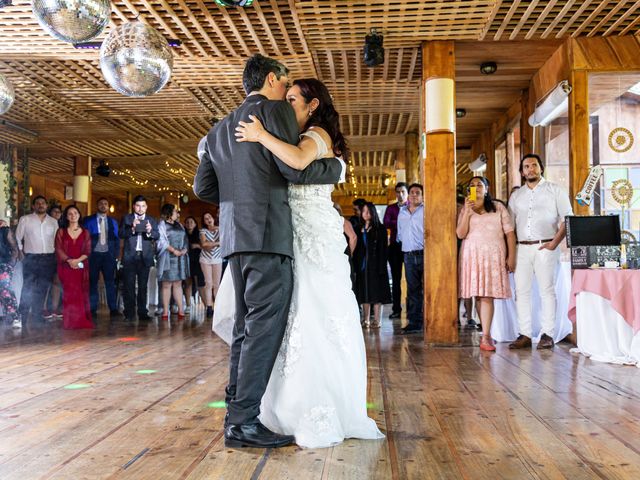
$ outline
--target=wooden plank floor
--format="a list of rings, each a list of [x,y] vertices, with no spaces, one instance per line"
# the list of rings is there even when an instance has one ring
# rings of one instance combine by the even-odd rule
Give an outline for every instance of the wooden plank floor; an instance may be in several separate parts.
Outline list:
[[[387,319],[380,333],[366,332],[369,372],[368,410],[388,437],[383,441],[349,441],[330,449],[304,450],[296,447],[274,450],[225,450],[222,433],[224,388],[227,375],[227,347],[210,332],[210,323],[188,322],[160,329],[155,323],[140,329],[101,318],[96,332],[65,332],[56,324],[16,332],[6,327],[0,328],[0,479],[279,479],[564,479],[640,479],[640,369],[596,363],[570,353],[565,345],[552,352],[510,351],[502,344],[494,355],[483,353],[471,344],[478,342],[477,333],[463,334],[464,345],[456,348],[424,348],[420,337],[393,336],[394,325]]]

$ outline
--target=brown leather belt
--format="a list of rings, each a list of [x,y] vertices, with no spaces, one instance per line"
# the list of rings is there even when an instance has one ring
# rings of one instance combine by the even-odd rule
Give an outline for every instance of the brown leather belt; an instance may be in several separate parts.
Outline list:
[[[550,242],[554,239],[543,239],[545,240],[527,241],[520,241],[516,242],[519,244],[526,245],[532,245],[545,243]]]

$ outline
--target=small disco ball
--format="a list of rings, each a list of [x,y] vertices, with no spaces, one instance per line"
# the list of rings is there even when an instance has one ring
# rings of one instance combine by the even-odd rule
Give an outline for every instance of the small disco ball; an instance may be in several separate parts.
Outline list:
[[[227,7],[241,7],[250,6],[253,2],[255,0],[215,0],[216,3],[222,6]]]
[[[0,114],[6,113],[11,107],[15,99],[15,93],[12,85],[8,79],[4,75],[0,74]]]
[[[100,51],[100,66],[106,80],[115,90],[126,96],[141,97],[152,95],[162,89],[170,78],[173,64],[173,56],[167,40],[156,30],[140,22],[130,22],[119,26],[111,32],[102,44]]]
[[[38,22],[50,34],[56,38],[69,43],[75,44],[88,41],[101,33],[107,25],[110,18],[111,10],[110,0],[32,0],[32,9]]]

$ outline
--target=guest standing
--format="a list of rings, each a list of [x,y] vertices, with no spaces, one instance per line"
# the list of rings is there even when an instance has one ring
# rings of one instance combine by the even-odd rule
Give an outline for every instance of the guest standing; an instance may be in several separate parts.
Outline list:
[[[139,195],[133,199],[133,207],[134,213],[125,215],[122,220],[118,235],[124,240],[123,263],[125,317],[128,322],[134,322],[136,310],[139,320],[147,321],[151,319],[148,314],[147,305],[148,301],[147,294],[149,271],[154,262],[154,249],[153,242],[159,240],[159,234],[156,219],[146,214],[147,204],[145,196]],[[136,293],[136,280],[137,282],[137,296]]]
[[[361,210],[361,228],[358,235],[358,240],[354,256],[354,263],[356,267],[356,295],[358,303],[362,305],[362,314],[361,325],[376,328],[380,327],[382,304],[391,302],[391,296],[387,266],[388,249],[387,242],[387,233],[385,227],[380,221],[374,204],[367,201]],[[373,305],[374,315],[374,321],[370,324],[370,317],[371,305]]]
[[[63,302],[63,329],[74,329],[93,328],[89,298],[89,256],[91,252],[91,237],[88,231],[80,226],[81,222],[81,214],[76,206],[71,205],[65,208],[62,217],[62,225],[56,234],[55,247],[58,264],[57,268],[59,277],[64,291]]]
[[[187,304],[185,308],[185,313],[189,313],[191,309],[191,298],[195,298],[196,288],[202,301],[204,301],[205,297],[204,284],[205,286],[204,276],[199,262],[201,253],[200,237],[200,233],[196,219],[190,215],[185,221],[185,228],[187,235],[189,246],[189,267],[190,275],[185,282],[185,296]]]
[[[172,295],[178,309],[178,319],[184,319],[182,282],[189,277],[188,239],[185,230],[178,221],[178,213],[174,204],[164,204],[161,210],[162,220],[159,225],[158,259],[157,272],[158,278],[162,285],[163,320],[169,320],[169,306]]]
[[[26,320],[30,311],[35,322],[43,322],[43,308],[47,294],[51,287],[56,269],[55,246],[55,238],[58,227],[58,222],[47,214],[47,202],[45,197],[38,195],[32,201],[33,213],[20,218],[16,231],[16,239],[19,252],[19,259],[23,259],[23,284],[20,301],[19,310],[22,320]]]
[[[541,301],[541,311],[542,335],[537,349],[550,349],[554,347],[554,339],[556,311],[555,274],[560,255],[558,246],[566,234],[564,219],[567,215],[572,215],[572,209],[568,194],[564,189],[542,177],[544,170],[540,157],[534,154],[529,154],[524,156],[520,163],[519,171],[525,183],[522,187],[512,193],[508,203],[510,212],[515,223],[518,246],[515,271],[516,301],[520,336],[508,347],[514,349],[527,348],[531,347],[532,326],[531,313],[531,292],[533,276],[537,280]]]
[[[402,244],[403,255],[407,284],[407,311],[408,325],[403,328],[401,334],[420,333],[423,329],[423,305],[424,299],[423,295],[424,255],[424,221],[423,188],[421,184],[415,183],[409,186],[408,203],[400,211],[397,224],[398,228],[397,240]]]
[[[0,300],[5,318],[11,324],[13,328],[22,328],[22,323],[19,317],[16,298],[11,283],[18,251],[14,236],[9,226],[4,221],[0,221]]]
[[[220,237],[219,228],[216,224],[214,217],[211,213],[205,213],[202,218],[203,227],[200,232],[200,244],[202,249],[200,257],[200,263],[203,273],[205,281],[205,290],[206,316],[210,319],[213,315],[213,303],[219,287],[222,273],[222,258],[220,248]]]
[[[509,213],[503,204],[492,199],[489,190],[489,181],[483,177],[473,177],[467,187],[476,189],[476,201],[466,197],[465,205],[459,215],[456,232],[462,243],[460,250],[459,271],[459,279],[460,297],[465,298],[476,297],[479,305],[479,312],[483,334],[479,348],[487,351],[496,351],[490,333],[494,310],[494,299],[511,298],[511,293],[508,272],[515,270],[515,237],[514,228]]]
[[[111,317],[118,316],[117,300],[115,280],[116,265],[119,254],[120,244],[118,233],[118,226],[116,220],[108,216],[109,208],[109,201],[105,198],[100,198],[97,202],[97,213],[85,218],[83,223],[91,237],[92,248],[90,259],[90,302],[92,315],[95,316],[97,311],[99,298],[98,291],[98,285],[100,273],[102,274],[106,292],[107,302]]]
[[[393,301],[392,312],[389,317],[390,319],[400,318],[402,309],[401,306],[401,284],[403,260],[402,245],[397,240],[397,220],[401,208],[406,205],[408,194],[407,184],[403,182],[398,182],[395,187],[395,191],[397,202],[388,206],[385,212],[383,223],[389,232],[389,238],[388,261],[391,272],[392,282],[392,297]]]

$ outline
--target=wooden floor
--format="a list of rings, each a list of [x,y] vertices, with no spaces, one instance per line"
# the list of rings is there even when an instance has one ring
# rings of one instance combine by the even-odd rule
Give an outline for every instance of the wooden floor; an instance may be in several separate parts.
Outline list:
[[[393,336],[393,324],[386,319],[381,333],[365,333],[369,362],[369,411],[387,435],[386,441],[349,441],[330,449],[231,450],[224,448],[222,432],[224,388],[227,374],[227,347],[210,333],[210,323],[185,323],[162,329],[153,324],[141,329],[118,323],[108,328],[107,318],[101,318],[97,332],[63,332],[58,323],[17,333],[4,326],[0,331],[0,479],[297,479],[543,479],[640,479],[640,369],[596,363],[570,353],[565,345],[552,352],[514,352],[500,345],[496,354],[484,354],[471,344],[477,342],[477,333],[464,335],[467,345],[456,348],[424,349],[420,337]]]

